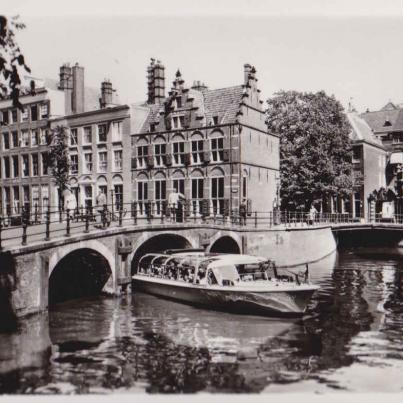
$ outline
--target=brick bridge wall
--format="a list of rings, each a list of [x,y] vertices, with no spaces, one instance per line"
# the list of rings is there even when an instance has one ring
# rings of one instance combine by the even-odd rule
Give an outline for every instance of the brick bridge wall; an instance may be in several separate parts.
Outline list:
[[[18,316],[46,310],[48,305],[49,278],[59,262],[71,252],[86,248],[97,252],[106,259],[110,267],[112,273],[103,290],[118,295],[122,284],[130,282],[131,270],[131,263],[136,252],[148,240],[158,235],[165,235],[182,238],[187,246],[194,247],[204,246],[209,251],[216,241],[224,237],[230,237],[236,244],[240,252],[264,256],[274,259],[279,266],[301,264],[305,262],[318,260],[334,251],[336,247],[330,226],[305,228],[259,229],[239,228],[235,230],[218,226],[196,225],[187,224],[172,226],[162,224],[143,227],[123,227],[60,238],[52,241],[33,243],[29,245],[12,247],[0,253],[0,294],[9,300],[10,309]],[[160,245],[163,250],[165,245]],[[4,305],[0,310],[5,309]]]

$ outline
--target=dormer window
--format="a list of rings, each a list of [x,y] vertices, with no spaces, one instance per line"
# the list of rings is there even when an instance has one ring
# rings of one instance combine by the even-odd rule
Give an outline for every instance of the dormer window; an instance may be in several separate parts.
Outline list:
[[[387,119],[386,119],[383,126],[391,126],[392,125],[390,121]]]
[[[213,125],[218,125],[218,116],[213,116]]]
[[[155,132],[155,125],[156,124],[152,123],[150,125],[150,132]]]
[[[178,109],[182,107],[182,101],[181,97],[177,97],[176,100],[176,105]]]

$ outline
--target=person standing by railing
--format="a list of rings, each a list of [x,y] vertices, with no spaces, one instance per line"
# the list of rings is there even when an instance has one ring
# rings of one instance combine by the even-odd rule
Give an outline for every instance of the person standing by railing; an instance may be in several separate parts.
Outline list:
[[[311,207],[308,215],[309,219],[309,224],[312,225],[315,223],[316,217],[318,212],[313,203],[312,202]]]
[[[96,209],[98,213],[99,217],[99,223],[102,227],[103,221],[103,214],[105,214],[105,207],[107,203],[105,192],[104,194],[101,189],[98,191],[98,195],[96,197]]]
[[[168,200],[169,208],[171,208],[171,214],[173,222],[181,222],[183,217],[182,214],[183,207],[182,202],[186,200],[186,196],[176,190],[173,191],[173,192],[169,194]]]

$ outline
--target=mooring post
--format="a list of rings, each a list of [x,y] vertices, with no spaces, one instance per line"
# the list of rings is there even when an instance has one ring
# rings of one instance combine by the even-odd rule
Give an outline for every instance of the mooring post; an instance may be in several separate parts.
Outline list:
[[[50,239],[50,209],[48,208],[46,212],[46,226],[45,241],[49,241]]]
[[[120,206],[119,211],[119,227],[122,227],[122,218],[123,214],[122,207],[120,204],[119,208]]]
[[[3,223],[2,225],[3,218],[1,217],[0,217],[0,252],[2,249],[2,227]]]
[[[67,209],[66,212],[67,215],[66,220],[66,232],[65,236],[70,236],[70,209]]]

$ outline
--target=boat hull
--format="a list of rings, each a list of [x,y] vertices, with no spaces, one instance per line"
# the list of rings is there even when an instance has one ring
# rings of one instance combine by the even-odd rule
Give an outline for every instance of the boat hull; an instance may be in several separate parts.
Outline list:
[[[296,288],[290,290],[281,290],[280,286],[278,290],[253,290],[225,289],[216,287],[191,285],[187,283],[180,283],[176,281],[155,281],[156,279],[145,276],[135,275],[133,278],[134,291],[141,291],[158,296],[198,306],[206,307],[217,310],[251,314],[260,314],[274,316],[301,316],[304,312],[309,301],[317,288],[316,286]]]

